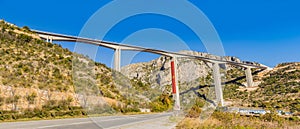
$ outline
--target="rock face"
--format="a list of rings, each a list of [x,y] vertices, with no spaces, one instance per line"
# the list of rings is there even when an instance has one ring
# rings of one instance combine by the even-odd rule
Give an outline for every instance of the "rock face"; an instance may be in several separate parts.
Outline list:
[[[182,108],[186,109],[190,109],[193,104],[197,98],[202,98],[210,100],[216,100],[215,95],[215,90],[209,86],[213,84],[212,81],[212,63],[206,62],[199,60],[183,58],[177,58],[178,83],[179,87],[180,97]],[[128,78],[135,80],[139,80],[145,83],[150,84],[152,90],[157,92],[157,94],[166,93],[171,93],[171,88],[170,86],[172,82],[171,77],[170,63],[171,59],[167,57],[162,56],[157,59],[153,60],[149,62],[133,64],[126,66],[121,69],[121,73]],[[235,66],[227,65],[220,65],[220,70],[222,77],[222,81],[225,82],[227,77],[231,79],[235,79],[238,77],[243,76],[244,72],[243,69]],[[228,56],[224,57],[216,56],[205,53],[190,51],[181,51],[180,53],[198,56],[215,59],[220,59],[228,61],[241,63],[240,59],[233,57]],[[147,98],[151,98],[151,96],[147,95],[141,94]],[[142,93],[139,91],[135,93]],[[226,92],[227,95],[231,93]]]
[[[160,85],[162,86],[171,84],[170,61],[171,59],[167,57],[163,56],[162,56],[157,59],[153,60],[149,62],[133,64],[126,66],[121,69],[121,72],[126,76],[131,79],[139,79],[152,85]],[[180,81],[180,83],[187,83],[196,80],[197,78],[206,77],[211,73],[211,64],[199,60],[182,58],[178,58],[178,81]],[[231,61],[236,62],[241,62],[238,58],[232,57],[223,57],[211,55],[207,53],[204,53],[192,51],[181,51],[180,53],[198,56],[207,57],[215,59],[219,59],[223,58],[223,60]],[[231,69],[230,65],[228,68]]]
[[[19,96],[17,100],[15,102],[7,103],[3,103],[1,107],[2,110],[12,110],[27,109],[42,108],[42,106],[46,104],[49,100],[55,100],[59,101],[68,99],[69,98],[75,98],[76,94],[75,93],[67,92],[57,92],[48,90],[44,90],[33,88],[19,88],[8,86],[0,85],[0,89],[1,97],[4,98],[8,98],[16,96]],[[72,106],[80,106],[80,103],[75,99],[77,101],[73,101],[69,104]],[[34,94],[35,97],[31,98],[33,99],[31,100],[27,98],[31,95]]]

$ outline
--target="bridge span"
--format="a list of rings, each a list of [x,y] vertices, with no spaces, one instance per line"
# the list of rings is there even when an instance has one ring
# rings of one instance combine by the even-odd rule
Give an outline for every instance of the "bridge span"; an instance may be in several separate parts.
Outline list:
[[[171,64],[172,86],[172,91],[175,101],[174,110],[180,110],[180,101],[179,94],[177,64],[177,58],[180,57],[201,60],[207,62],[212,63],[212,66],[215,89],[217,101],[221,106],[224,106],[223,98],[223,94],[221,81],[220,68],[220,64],[225,64],[237,66],[245,68],[245,71],[247,83],[247,87],[253,86],[253,80],[252,73],[251,69],[255,68],[260,69],[267,69],[267,67],[259,65],[255,63],[249,62],[241,62],[243,63],[238,62],[228,61],[223,58],[219,59],[215,59],[206,57],[184,54],[180,53],[154,49],[137,46],[122,44],[111,42],[93,39],[86,38],[67,35],[35,30],[32,31],[37,34],[40,38],[52,43],[54,41],[58,41],[77,42],[95,45],[104,47],[112,49],[115,51],[114,56],[114,70],[119,71],[120,73],[121,67],[121,51],[136,51],[147,52],[160,55],[166,56],[171,58]]]

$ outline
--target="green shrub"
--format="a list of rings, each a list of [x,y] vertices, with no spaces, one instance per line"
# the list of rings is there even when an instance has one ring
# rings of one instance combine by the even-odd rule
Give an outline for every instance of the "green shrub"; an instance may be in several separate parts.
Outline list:
[[[23,42],[30,42],[33,38],[30,36],[23,34],[19,34],[18,38]]]

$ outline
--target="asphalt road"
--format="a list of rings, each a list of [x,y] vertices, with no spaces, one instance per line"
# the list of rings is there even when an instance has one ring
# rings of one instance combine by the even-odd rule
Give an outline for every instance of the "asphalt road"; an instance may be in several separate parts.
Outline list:
[[[135,125],[139,125],[140,127],[140,123],[142,123],[153,120],[152,121],[157,119],[159,121],[160,118],[166,118],[172,115],[171,113],[163,113],[161,114],[155,114],[139,115],[117,116],[94,117],[86,118],[67,119],[51,120],[29,121],[25,122],[15,122],[1,123],[0,125],[0,129],[87,129],[118,128],[122,128],[128,126],[133,127],[133,129]]]

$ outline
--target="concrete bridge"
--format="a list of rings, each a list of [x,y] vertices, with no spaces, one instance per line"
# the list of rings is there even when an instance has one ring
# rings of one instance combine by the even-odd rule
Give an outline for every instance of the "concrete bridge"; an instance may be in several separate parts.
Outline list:
[[[250,62],[246,62],[240,63],[231,61],[227,61],[222,59],[215,59],[204,57],[191,55],[165,51],[161,50],[145,48],[142,47],[115,43],[111,42],[92,39],[85,38],[66,35],[48,32],[43,31],[33,30],[40,38],[52,43],[54,41],[59,41],[78,42],[90,44],[98,46],[106,47],[115,50],[114,57],[114,70],[119,71],[120,73],[121,67],[121,51],[136,51],[147,52],[161,55],[169,57],[172,59],[171,64],[172,86],[172,91],[175,101],[174,110],[180,110],[180,101],[179,94],[177,64],[177,57],[181,57],[200,60],[207,62],[212,63],[213,75],[216,95],[217,101],[221,106],[224,106],[222,86],[221,81],[220,68],[220,64],[225,64],[237,66],[245,68],[245,72],[247,81],[247,87],[253,86],[252,68],[267,69],[267,67],[258,65],[254,63]]]

